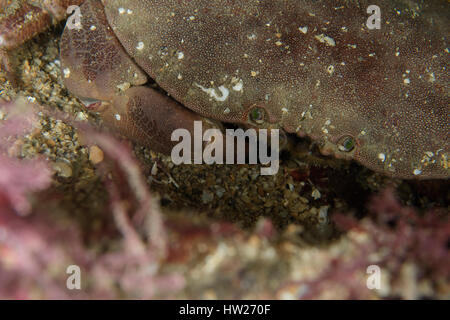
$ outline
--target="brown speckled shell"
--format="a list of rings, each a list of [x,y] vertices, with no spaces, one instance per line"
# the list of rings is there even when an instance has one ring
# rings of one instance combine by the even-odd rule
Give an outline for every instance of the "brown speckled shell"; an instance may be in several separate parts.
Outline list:
[[[251,124],[247,113],[256,106],[266,109],[266,121],[263,126],[280,128],[303,135],[308,135],[319,142],[323,152],[343,158],[353,158],[368,167],[392,176],[404,178],[447,178],[449,174],[448,164],[449,100],[449,58],[448,37],[450,29],[450,4],[446,1],[415,1],[409,0],[381,1],[382,22],[380,30],[369,30],[366,25],[369,15],[366,11],[373,1],[247,0],[168,0],[164,1],[138,0],[104,0],[104,5],[109,24],[125,49],[138,65],[176,99],[187,107],[204,116],[228,122]],[[341,151],[339,145],[345,136],[354,137],[357,147],[350,152]]]

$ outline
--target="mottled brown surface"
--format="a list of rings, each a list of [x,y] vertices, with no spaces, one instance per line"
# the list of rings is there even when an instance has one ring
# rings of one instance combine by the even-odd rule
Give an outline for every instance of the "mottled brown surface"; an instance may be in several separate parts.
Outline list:
[[[55,0],[51,1],[47,0],[0,0],[0,49],[11,49],[17,47],[27,40],[38,34],[47,28],[53,23],[58,22],[66,17],[66,8],[70,5],[82,4],[83,0]]]
[[[401,178],[448,178],[448,90],[449,86],[448,63],[449,4],[445,1],[422,2],[414,1],[393,1],[381,3],[382,21],[381,30],[369,30],[365,24],[369,15],[365,11],[371,3],[364,1],[207,1],[136,1],[116,0],[107,2],[106,11],[110,25],[130,56],[171,95],[188,107],[205,116],[227,121],[255,125],[248,119],[248,113],[255,105],[265,108],[267,115],[263,127],[278,127],[303,135],[307,134],[319,142],[324,153],[330,153],[343,158],[353,158],[372,169]],[[338,150],[346,135],[356,139],[356,148],[349,152]]]
[[[66,85],[80,97],[102,100],[112,100],[118,85],[126,82],[136,86],[144,84],[147,80],[145,73],[130,59],[128,55],[120,46],[120,44],[114,34],[108,26],[100,1],[89,1],[84,4],[82,12],[82,22],[83,28],[80,30],[69,30],[63,34],[61,44],[61,58],[63,63],[70,63],[70,68],[63,67],[63,77]]]

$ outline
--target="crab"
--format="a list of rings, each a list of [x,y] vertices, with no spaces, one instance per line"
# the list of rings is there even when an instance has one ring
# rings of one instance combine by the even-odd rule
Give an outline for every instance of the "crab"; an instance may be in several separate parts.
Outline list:
[[[81,28],[66,28],[61,38],[61,59],[63,80],[69,90],[100,113],[105,123],[132,140],[169,155],[174,144],[170,135],[175,129],[185,128],[192,132],[195,121],[202,121],[206,127],[220,127],[219,121],[247,127],[277,129],[303,137],[308,136],[316,142],[323,154],[356,161],[374,170],[393,177],[424,179],[449,177],[448,144],[449,120],[449,48],[448,44],[450,4],[444,0],[428,2],[405,0],[384,2],[379,8],[382,15],[380,28],[368,28],[370,1],[254,0],[171,0],[163,1],[141,0],[86,0],[81,7]],[[152,88],[151,79],[156,82],[167,94]]]
[[[49,0],[0,0],[0,61],[2,68],[6,70],[10,78],[14,78],[12,63],[8,53],[36,35],[65,18],[67,14],[66,10],[71,5],[80,5],[84,0],[59,0],[55,1]]]

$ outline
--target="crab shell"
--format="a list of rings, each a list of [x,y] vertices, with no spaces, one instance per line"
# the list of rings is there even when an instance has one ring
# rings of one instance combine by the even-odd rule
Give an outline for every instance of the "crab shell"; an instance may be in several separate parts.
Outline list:
[[[88,1],[82,7],[82,30],[65,30],[62,39],[61,54],[66,86],[79,97],[108,101],[104,118],[138,142],[145,144],[146,138],[135,132],[144,130],[155,146],[155,136],[150,132],[160,127],[176,128],[165,121],[176,123],[175,115],[182,106],[172,101],[159,100],[144,86],[149,76],[177,101],[199,115],[221,121],[266,128],[277,128],[316,140],[324,153],[347,159],[354,159],[373,170],[401,178],[448,178],[449,86],[449,49],[448,45],[450,6],[446,0],[425,2],[408,0],[386,1],[381,5],[381,28],[372,30],[367,27],[369,1],[253,0],[132,0]],[[255,109],[264,114],[264,121],[255,122],[250,115]],[[115,123],[112,114],[124,114],[126,125]],[[182,116],[190,121],[197,117],[186,111]],[[157,133],[158,139],[163,139],[167,131]],[[158,118],[154,114],[160,112],[164,115]],[[161,142],[163,150],[168,143]]]

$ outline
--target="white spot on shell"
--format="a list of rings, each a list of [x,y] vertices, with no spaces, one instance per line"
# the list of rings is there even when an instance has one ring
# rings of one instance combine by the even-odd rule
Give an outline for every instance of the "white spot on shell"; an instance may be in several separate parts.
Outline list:
[[[119,9],[118,7],[118,12],[121,14],[123,14],[127,11],[123,8],[121,6]]]
[[[141,43],[140,41],[136,47],[137,50],[143,50],[144,48],[144,44],[141,40]]]
[[[69,68],[65,68],[63,71],[64,75],[64,78],[69,78],[70,76],[70,74],[71,72]]]
[[[385,162],[386,156],[384,153],[380,153],[378,154],[378,158],[381,162]]]
[[[226,101],[229,95],[229,89],[228,89],[224,86],[223,85],[219,87],[218,88],[221,94],[221,96],[219,96],[214,88],[207,88],[202,86],[202,85],[195,83],[196,86],[200,88],[203,92],[207,93],[209,96],[213,98],[217,101],[221,102]]]
[[[243,90],[243,83],[242,79],[238,79],[240,80],[231,88],[235,91],[239,91],[238,92]]]
[[[177,57],[180,61],[181,60],[184,58],[184,53],[180,51],[177,53]]]
[[[315,37],[319,42],[324,43],[328,46],[333,46],[333,48],[336,44],[334,39],[330,37],[323,34],[319,34],[321,35],[316,35]]]
[[[415,169],[413,172],[414,176],[415,174],[416,176],[421,174],[423,172],[419,169]]]
[[[115,118],[118,122],[119,120],[120,122],[121,118],[120,114],[115,114]]]
[[[131,84],[129,82],[125,82],[123,83],[122,83],[116,86],[119,90],[124,91],[125,91],[131,87]]]
[[[306,34],[308,31],[308,27],[306,26],[302,27],[300,27],[298,28],[300,32],[303,32],[301,33]]]
[[[329,65],[327,68],[327,72],[331,75],[334,73],[335,67],[333,65]]]

